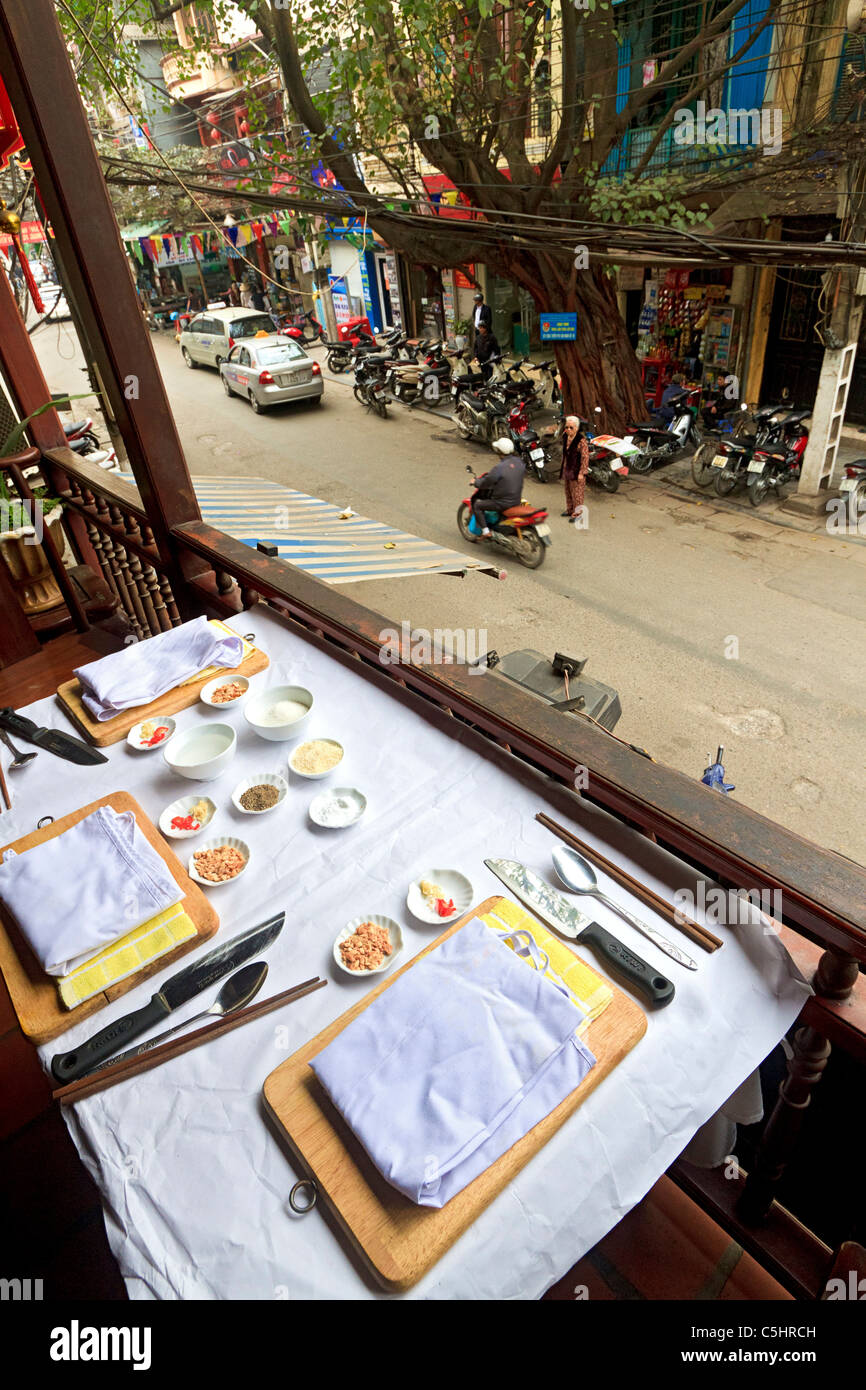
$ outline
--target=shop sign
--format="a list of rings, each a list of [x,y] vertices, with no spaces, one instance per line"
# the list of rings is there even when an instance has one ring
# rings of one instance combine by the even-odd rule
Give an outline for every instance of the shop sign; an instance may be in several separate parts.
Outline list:
[[[300,264],[302,273],[309,274],[313,272],[313,263],[312,258],[308,255],[302,255],[300,259]]]
[[[351,315],[349,300],[345,285],[345,280],[343,276],[328,275],[336,323],[340,324],[348,321]]]
[[[540,336],[542,341],[564,341],[577,339],[577,314],[554,312],[540,315]]]
[[[468,278],[469,274],[474,276],[475,270],[474,264],[465,267],[466,274],[463,270],[455,270],[454,275],[454,283],[456,288],[472,290],[476,288],[475,284]]]
[[[368,270],[365,258],[363,255],[359,258],[359,269],[362,286],[365,310],[368,317],[375,312],[372,300],[370,287]]]
[[[617,279],[618,289],[622,292],[642,289],[644,284],[644,266],[621,266],[618,271]]]

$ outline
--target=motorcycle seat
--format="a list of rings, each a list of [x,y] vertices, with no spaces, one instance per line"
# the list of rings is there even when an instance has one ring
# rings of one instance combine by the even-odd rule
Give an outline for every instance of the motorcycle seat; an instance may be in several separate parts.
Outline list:
[[[68,423],[64,423],[63,428],[67,438],[86,428],[88,424],[88,419],[79,419]]]
[[[539,438],[538,433],[532,429],[526,429],[518,433],[518,438],[521,443],[528,444],[537,442]]]
[[[626,428],[632,432],[639,432],[650,431],[660,433],[666,433],[665,427],[657,421],[644,421],[635,423],[629,422]]]
[[[845,464],[845,468],[849,469],[866,470],[866,458],[860,458]]]
[[[515,506],[505,509],[502,514],[506,518],[512,519],[518,517],[530,516],[536,514],[540,508],[524,503]]]

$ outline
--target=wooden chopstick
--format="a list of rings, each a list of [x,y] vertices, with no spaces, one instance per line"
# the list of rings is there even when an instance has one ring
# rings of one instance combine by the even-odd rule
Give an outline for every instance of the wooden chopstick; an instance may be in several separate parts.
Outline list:
[[[6,809],[11,810],[12,808],[4,771],[3,770],[2,763],[0,763],[0,785],[6,805]]]
[[[652,889],[634,878],[621,868],[542,812],[536,814],[536,820],[599,867],[610,877],[627,889],[666,920],[670,924],[676,927],[709,952],[713,952],[723,945],[722,941],[697,922],[686,917]]]
[[[54,1091],[51,1097],[62,1104],[73,1103],[96,1093],[118,1082],[157,1066],[245,1023],[265,1015],[283,1004],[288,1004],[325,986],[328,980],[316,977],[285,991],[214,1022],[179,1038],[160,1045],[147,1052],[85,1076]]]

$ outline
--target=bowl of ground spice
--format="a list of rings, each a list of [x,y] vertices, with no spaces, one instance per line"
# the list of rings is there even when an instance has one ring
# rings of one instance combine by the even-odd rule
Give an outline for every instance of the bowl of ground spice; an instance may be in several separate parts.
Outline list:
[[[333,950],[334,960],[344,972],[355,977],[385,972],[392,965],[402,949],[403,941],[401,929],[393,919],[379,914],[367,914],[351,920],[336,939]]]
[[[344,756],[343,746],[337,740],[323,738],[304,741],[293,750],[289,760],[289,767],[297,775],[308,778],[321,778],[329,775],[338,767]]]
[[[250,853],[248,846],[241,840],[234,837],[223,837],[204,842],[199,850],[192,854],[189,861],[188,870],[190,876],[201,885],[211,887],[235,880],[243,873],[249,863]]]
[[[232,676],[227,672],[206,683],[201,689],[199,698],[204,703],[213,707],[226,708],[235,704],[247,694],[250,683],[247,678],[240,676]]]
[[[281,776],[269,773],[260,773],[245,779],[237,785],[232,794],[232,801],[236,809],[243,814],[260,814],[274,809],[283,802],[288,792],[288,784]]]

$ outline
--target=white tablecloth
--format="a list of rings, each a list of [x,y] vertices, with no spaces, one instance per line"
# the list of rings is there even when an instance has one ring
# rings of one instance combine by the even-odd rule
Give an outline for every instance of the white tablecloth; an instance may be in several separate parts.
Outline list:
[[[103,1196],[109,1238],[133,1299],[358,1298],[381,1296],[318,1210],[299,1218],[287,1206],[288,1191],[298,1175],[264,1117],[260,1087],[271,1070],[365,993],[370,982],[346,977],[332,962],[332,940],[349,919],[364,912],[384,912],[403,924],[405,960],[437,934],[411,919],[404,904],[409,881],[425,868],[455,866],[471,877],[477,902],[505,890],[483,866],[484,857],[514,857],[552,879],[553,837],[533,819],[544,808],[669,896],[696,879],[686,866],[443,715],[431,714],[353,662],[320,650],[264,609],[234,619],[238,632],[253,631],[272,660],[253,688],[292,681],[312,688],[317,704],[305,735],[335,736],[346,745],[345,761],[331,781],[291,780],[288,802],[271,815],[244,818],[231,807],[230,792],[241,778],[262,771],[286,771],[287,745],[265,743],[248,730],[240,710],[210,710],[199,704],[177,716],[180,729],[206,718],[232,719],[239,731],[237,757],[220,779],[207,785],[184,782],[166,770],[161,752],[133,753],[124,742],[110,747],[108,764],[81,769],[44,752],[13,780],[14,812],[3,818],[4,841],[25,833],[47,812],[59,816],[114,790],[129,790],[155,822],[167,802],[201,786],[220,806],[212,831],[240,835],[251,846],[251,865],[241,880],[209,891],[222,919],[217,943],[284,907],[287,925],[271,950],[263,998],[318,973],[330,980],[325,990],[64,1111],[74,1139]],[[594,916],[677,983],[674,1003],[649,1017],[645,1037],[407,1298],[522,1299],[538,1297],[637,1203],[704,1124],[746,1079],[792,1024],[808,991],[776,937],[757,928],[719,929],[726,946],[710,956],[661,921],[658,926],[698,960],[698,972],[686,972],[600,903]],[[368,798],[367,815],[348,831],[316,829],[305,815],[313,795],[332,784],[358,786]],[[156,984],[149,981],[40,1051],[44,1062],[149,998]],[[27,708],[28,716],[57,728],[70,727],[54,699]],[[187,1005],[189,1017],[212,1000],[214,990]],[[178,842],[182,858],[194,842]]]

